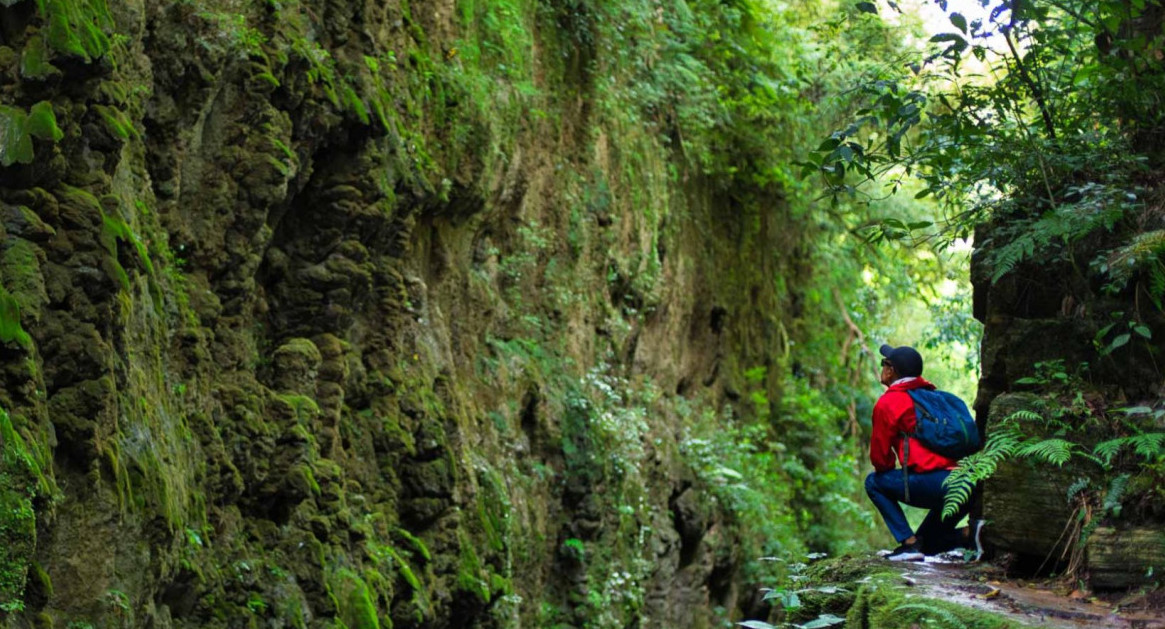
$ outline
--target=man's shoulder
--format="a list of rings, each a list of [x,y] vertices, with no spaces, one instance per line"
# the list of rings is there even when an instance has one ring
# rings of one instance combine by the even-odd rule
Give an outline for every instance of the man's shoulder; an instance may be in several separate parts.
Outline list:
[[[880,407],[901,406],[905,404],[913,404],[912,399],[907,390],[895,388],[890,388],[883,392],[876,402],[875,407]]]

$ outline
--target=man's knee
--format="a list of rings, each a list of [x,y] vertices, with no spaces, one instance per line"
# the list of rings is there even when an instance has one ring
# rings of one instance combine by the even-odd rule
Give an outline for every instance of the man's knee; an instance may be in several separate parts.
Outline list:
[[[866,476],[865,481],[865,489],[868,495],[872,495],[872,494],[877,492],[876,483],[875,472],[871,472]]]

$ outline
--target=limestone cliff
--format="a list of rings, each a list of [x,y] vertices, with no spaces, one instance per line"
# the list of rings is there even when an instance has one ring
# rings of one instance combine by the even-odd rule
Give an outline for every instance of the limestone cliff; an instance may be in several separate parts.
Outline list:
[[[645,46],[610,49],[620,16],[583,2],[366,1],[0,0],[0,311],[0,625],[11,627],[467,627],[636,626],[709,626],[715,607],[737,608],[739,552],[715,506],[694,485],[679,456],[685,418],[739,398],[743,367],[774,365],[787,345],[780,323],[793,306],[802,241],[774,183],[738,181],[719,168],[694,168],[675,120],[634,91],[662,54]]]

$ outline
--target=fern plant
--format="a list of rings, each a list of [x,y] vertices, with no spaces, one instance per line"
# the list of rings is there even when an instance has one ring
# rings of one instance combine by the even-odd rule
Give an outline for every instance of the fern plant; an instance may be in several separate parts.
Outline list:
[[[948,487],[944,500],[943,518],[951,517],[969,498],[976,484],[990,477],[995,471],[999,463],[1013,456],[1023,443],[1023,435],[1015,428],[1005,426],[990,436],[982,450],[961,460],[959,466],[953,470],[944,483]]]
[[[932,617],[941,621],[942,625],[956,629],[967,629],[967,625],[955,614],[949,610],[935,605],[924,603],[909,603],[898,606],[893,610],[896,612],[915,612],[914,616],[919,617]]]
[[[1144,432],[1103,441],[1089,449],[1081,444],[1059,436],[1049,438],[1026,436],[1019,427],[1021,422],[1063,426],[1063,422],[1054,419],[1050,420],[1031,410],[1018,410],[1004,419],[995,433],[990,436],[982,450],[963,459],[943,483],[948,488],[944,499],[943,518],[952,517],[968,500],[976,484],[992,476],[1001,462],[1008,459],[1029,459],[1059,467],[1076,458],[1095,463],[1103,473],[1112,470],[1115,460],[1122,451],[1130,449],[1146,463],[1155,463],[1165,459],[1165,432]],[[1121,474],[1113,479],[1105,496],[1101,509],[1103,513],[1120,516],[1120,501],[1131,478],[1129,474]],[[1080,479],[1069,488],[1068,499],[1070,502],[1091,485],[1090,479]]]

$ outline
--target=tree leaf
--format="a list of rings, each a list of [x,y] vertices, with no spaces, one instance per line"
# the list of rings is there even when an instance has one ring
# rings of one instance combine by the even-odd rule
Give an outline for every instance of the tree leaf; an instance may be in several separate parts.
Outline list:
[[[860,12],[872,14],[877,14],[877,9],[875,4],[871,2],[860,2],[855,6]]]
[[[738,622],[737,625],[752,629],[779,629],[775,626],[766,622],[753,620],[748,620],[746,621]]]
[[[1139,335],[1147,339],[1152,339],[1152,333],[1150,329],[1146,326],[1139,324],[1133,327],[1133,331]]]
[[[1111,351],[1121,347],[1127,344],[1131,338],[1131,334],[1126,333],[1116,336],[1112,342],[1109,347],[1109,351]]]
[[[846,619],[830,614],[823,614],[816,619],[799,626],[803,629],[821,629],[838,625],[844,623]]]
[[[962,42],[965,46],[967,41],[960,35],[955,33],[941,33],[932,37],[929,41],[934,43],[951,42]]]
[[[963,33],[967,33],[967,19],[959,13],[952,13],[950,16],[951,23]]]

